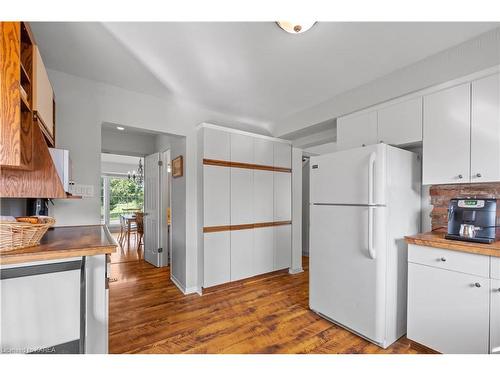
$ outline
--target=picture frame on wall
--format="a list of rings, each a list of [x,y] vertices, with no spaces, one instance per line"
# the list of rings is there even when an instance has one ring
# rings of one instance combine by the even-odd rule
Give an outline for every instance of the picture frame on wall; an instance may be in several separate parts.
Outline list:
[[[172,160],[172,176],[175,177],[182,177],[183,175],[183,158],[181,154],[180,156],[179,156]]]

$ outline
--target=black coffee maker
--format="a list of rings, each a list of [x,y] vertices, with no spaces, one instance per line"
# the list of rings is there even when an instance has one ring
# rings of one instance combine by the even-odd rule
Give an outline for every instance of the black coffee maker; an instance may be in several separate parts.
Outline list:
[[[49,199],[43,198],[29,198],[26,202],[27,205],[26,210],[26,214],[29,216],[48,216],[48,207]]]
[[[446,239],[466,241],[482,243],[491,243],[495,241],[496,235],[496,211],[497,203],[496,199],[476,198],[455,198],[450,200],[448,211],[448,232],[445,237]]]

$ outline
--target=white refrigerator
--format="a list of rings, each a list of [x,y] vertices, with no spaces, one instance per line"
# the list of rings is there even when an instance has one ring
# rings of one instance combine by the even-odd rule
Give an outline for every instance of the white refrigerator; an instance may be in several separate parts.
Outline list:
[[[404,236],[418,233],[420,228],[421,188],[421,165],[417,154],[383,144],[379,144],[313,157],[310,162],[310,285],[309,300],[310,308],[318,314],[384,348],[390,345],[406,333],[407,267],[407,250]]]

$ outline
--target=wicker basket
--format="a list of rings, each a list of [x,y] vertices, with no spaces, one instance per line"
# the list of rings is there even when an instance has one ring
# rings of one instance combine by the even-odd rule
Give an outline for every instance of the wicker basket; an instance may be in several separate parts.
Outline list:
[[[46,232],[55,222],[54,218],[44,217],[44,223],[34,224],[22,222],[6,221],[0,221],[0,253],[1,253],[38,245],[41,239]]]

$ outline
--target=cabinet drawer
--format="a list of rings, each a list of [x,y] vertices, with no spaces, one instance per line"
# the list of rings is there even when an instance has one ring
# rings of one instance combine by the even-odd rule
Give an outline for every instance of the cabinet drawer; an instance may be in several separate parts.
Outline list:
[[[450,270],[481,276],[489,278],[490,258],[486,256],[442,249],[424,246],[414,245],[410,244],[408,248],[408,262],[420,264]]]
[[[493,257],[492,255],[491,260],[491,278],[494,279],[500,280],[500,257]]]

